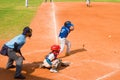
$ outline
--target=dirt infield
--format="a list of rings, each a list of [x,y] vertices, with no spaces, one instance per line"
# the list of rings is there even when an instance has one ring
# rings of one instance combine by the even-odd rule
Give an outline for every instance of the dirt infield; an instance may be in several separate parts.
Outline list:
[[[91,7],[86,7],[85,3],[69,2],[59,2],[55,3],[43,3],[39,8],[33,20],[30,25],[32,27],[33,31],[33,36],[30,40],[28,39],[27,38],[27,43],[25,45],[22,49],[23,55],[27,58],[24,62],[23,69],[22,73],[26,76],[27,80],[120,80],[120,48],[119,50],[120,42],[120,26],[119,28],[120,22],[120,3],[105,3],[101,2],[101,3],[97,2],[93,3]],[[62,67],[58,73],[50,73],[49,70],[45,69],[40,69],[38,65],[43,61],[45,55],[49,53],[50,49],[49,49],[51,45],[56,44],[58,44],[57,36],[61,27],[66,20],[70,20],[74,23],[75,27],[75,28],[74,32],[70,33],[69,37],[68,37],[71,42],[72,46],[71,47],[71,55],[66,57],[63,53],[58,56],[61,57],[63,61],[67,61],[71,62],[70,66],[63,68]],[[0,55],[0,80],[14,80],[13,78],[15,70],[16,69],[6,70],[5,67],[8,58]],[[83,48],[83,45],[85,45],[85,48]],[[1,46],[3,43],[2,41]]]

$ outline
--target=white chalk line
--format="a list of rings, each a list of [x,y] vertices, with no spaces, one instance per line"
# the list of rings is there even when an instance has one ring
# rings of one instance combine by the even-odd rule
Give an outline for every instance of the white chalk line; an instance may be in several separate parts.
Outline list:
[[[119,64],[111,63],[107,63],[95,60],[84,60],[81,62],[92,62],[100,64],[106,66],[110,67],[115,68],[115,70],[100,77],[95,80],[102,80],[111,76],[115,74],[120,71],[120,67]]]
[[[96,80],[101,80],[111,76],[120,71],[119,69],[120,69],[120,66],[118,64],[115,64],[115,63],[105,63],[105,62],[97,61],[97,60],[83,60],[79,62],[86,62],[89,63],[89,62],[94,62],[95,63],[114,68],[118,70],[116,70],[96,79]],[[60,76],[63,76],[69,79],[69,80],[78,80],[78,79],[75,78],[64,74],[59,74]],[[79,80],[80,80],[80,79]]]
[[[109,73],[103,76],[96,79],[97,80],[102,80],[106,78],[110,77],[120,71],[120,70],[116,70],[114,71]]]
[[[106,66],[114,68],[117,68],[118,69],[114,71],[107,74],[103,76],[96,79],[97,80],[101,80],[111,76],[120,71],[120,70],[117,70],[119,69],[120,69],[119,65],[118,64],[110,63],[105,63],[100,61],[92,60],[84,60],[81,62],[92,62],[100,64]],[[57,30],[56,18],[55,13],[55,6],[53,2],[52,3],[52,12],[53,10],[52,15],[53,19],[52,17],[54,26],[55,38],[55,42],[58,43]],[[34,53],[41,52],[45,52],[49,50],[47,49],[45,50],[37,50],[33,52],[30,52],[24,55],[28,55]],[[69,76],[68,76],[64,74],[60,74],[58,75],[63,76],[69,79],[70,80],[79,80],[73,77]],[[30,63],[32,62],[26,61],[26,63]]]
[[[58,40],[57,31],[57,26],[56,17],[55,12],[56,14],[55,10],[55,6],[54,2],[50,3],[52,4],[52,15],[53,19],[52,17],[54,26],[55,39],[55,43],[58,44]]]
[[[80,62],[92,62],[100,64],[106,66],[118,69],[120,69],[120,65],[115,63],[107,63],[95,60],[83,60]]]
[[[100,77],[95,80],[101,80],[109,77],[120,71],[120,69],[119,71],[120,67],[118,65],[114,66],[113,65],[115,64],[111,63],[105,63],[100,61],[94,60],[83,60],[80,62],[92,62],[100,64],[106,66],[118,69],[111,72]],[[62,73],[63,74],[59,74],[59,75],[69,79],[70,80],[78,80],[78,79],[64,74]],[[28,61],[27,61],[24,63],[32,63]],[[80,79],[79,78],[79,80],[80,80]]]

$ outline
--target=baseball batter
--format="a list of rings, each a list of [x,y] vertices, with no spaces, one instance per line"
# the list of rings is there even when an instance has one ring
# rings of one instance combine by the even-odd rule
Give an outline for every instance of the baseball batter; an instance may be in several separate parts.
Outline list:
[[[60,53],[64,50],[65,44],[67,47],[65,56],[66,55],[67,57],[70,53],[70,49],[71,45],[70,41],[67,40],[68,34],[72,31],[74,30],[74,25],[70,22],[72,21],[66,21],[60,31],[59,36],[60,45],[61,49],[60,48]]]

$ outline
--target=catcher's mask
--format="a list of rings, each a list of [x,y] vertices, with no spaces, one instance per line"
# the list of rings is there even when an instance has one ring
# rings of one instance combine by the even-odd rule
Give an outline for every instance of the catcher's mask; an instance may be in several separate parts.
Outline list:
[[[23,29],[23,33],[21,34],[25,35],[29,35],[27,36],[30,37],[32,36],[32,29],[27,26]]]

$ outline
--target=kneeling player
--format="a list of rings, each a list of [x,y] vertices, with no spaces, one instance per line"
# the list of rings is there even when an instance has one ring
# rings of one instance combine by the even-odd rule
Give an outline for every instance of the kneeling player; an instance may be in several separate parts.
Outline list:
[[[68,66],[70,64],[66,64],[62,63],[61,59],[58,59],[57,57],[60,51],[60,46],[58,45],[55,45],[51,46],[51,51],[45,58],[43,62],[43,64],[40,64],[40,68],[44,68],[43,67],[50,69],[50,72],[59,72],[57,71],[59,66],[63,65],[64,66]]]

